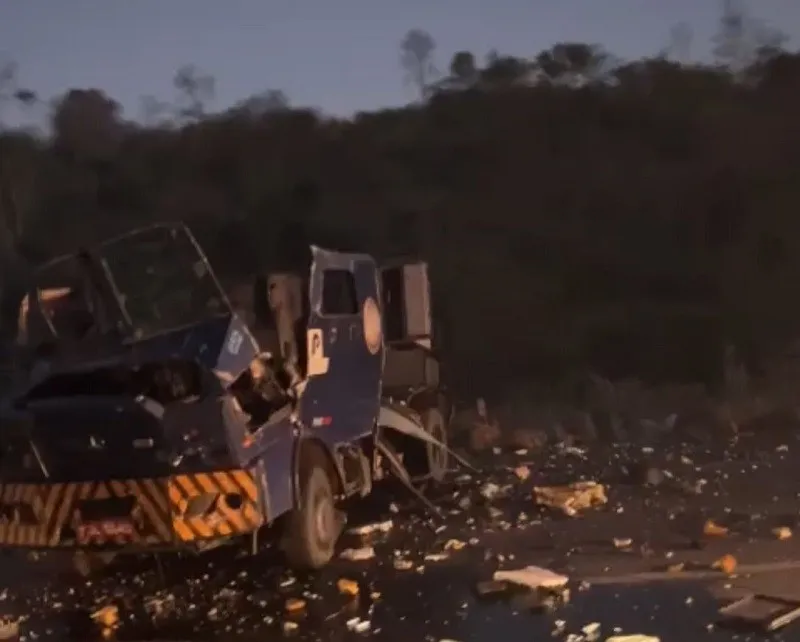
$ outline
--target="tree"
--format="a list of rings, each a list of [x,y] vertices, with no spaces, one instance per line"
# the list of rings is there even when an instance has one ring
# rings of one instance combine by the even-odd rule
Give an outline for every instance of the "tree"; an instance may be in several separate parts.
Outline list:
[[[53,132],[56,145],[60,148],[68,151],[82,161],[107,161],[116,153],[122,133],[119,119],[120,105],[99,89],[78,90],[74,89],[68,92],[57,102],[53,120]]]
[[[766,355],[798,334],[800,311],[794,292],[800,279],[800,170],[795,162],[800,139],[795,122],[800,103],[800,54],[781,51],[751,63],[737,79],[715,64],[680,65],[678,53],[630,62],[605,83],[613,58],[597,45],[565,42],[529,58],[493,53],[484,65],[465,49],[453,55],[446,80],[437,84],[432,71],[434,44],[429,36],[424,47],[409,44],[406,70],[419,88],[477,89],[445,92],[422,104],[361,114],[350,119],[321,117],[312,110],[292,108],[281,92],[267,90],[209,118],[209,85],[195,69],[179,75],[178,115],[164,128],[164,111],[155,108],[142,126],[121,122],[117,105],[99,89],[72,89],[57,102],[49,138],[7,128],[0,132],[0,243],[5,243],[0,279],[23,273],[8,256],[42,259],[126,229],[165,219],[185,219],[193,226],[225,284],[252,283],[253,274],[274,270],[283,226],[303,225],[311,243],[355,246],[382,258],[397,252],[416,254],[430,263],[437,324],[447,319],[445,358],[458,383],[503,388],[511,380],[538,376],[551,381],[559,372],[586,368],[625,376],[705,378],[716,368],[715,345],[737,335]],[[6,85],[6,96],[16,110],[15,86]]]
[[[598,47],[582,43],[560,43],[555,45],[549,50],[541,52],[536,59],[537,67],[550,82],[577,87],[596,81],[604,80],[609,69],[610,57]]]
[[[485,66],[480,73],[481,82],[484,86],[493,87],[509,86],[526,79],[527,74],[531,69],[531,64],[526,60],[512,56],[499,54],[496,50],[491,50],[487,56]]]
[[[745,71],[747,67],[757,61],[760,52],[762,58],[767,52],[771,55],[781,49],[788,39],[785,33],[771,27],[748,13],[742,0],[723,0],[723,7],[717,34],[714,39],[714,54],[717,61],[738,76]]]
[[[407,75],[407,81],[413,84],[417,91],[421,100],[425,100],[430,94],[433,81],[438,74],[433,58],[436,47],[433,37],[425,31],[420,29],[413,29],[408,31],[401,42],[401,64]]]
[[[669,41],[667,45],[660,54],[661,57],[680,63],[686,63],[691,57],[691,49],[694,36],[691,26],[686,22],[679,22],[670,29]]]
[[[460,88],[467,88],[473,86],[478,79],[479,73],[474,55],[468,51],[459,51],[454,54],[450,64],[450,81]]]
[[[215,89],[215,81],[212,75],[204,73],[193,65],[185,65],[177,70],[172,83],[178,92],[176,111],[176,115],[181,122],[192,122],[200,120],[206,116],[208,102],[214,97]]]
[[[7,61],[0,64],[0,116],[2,108],[10,104],[15,103],[24,109],[28,109],[35,105],[39,102],[36,92],[19,84],[18,77],[18,66],[12,61]]]
[[[290,106],[289,99],[283,91],[271,89],[252,96],[236,104],[231,111],[232,113],[253,118],[259,118],[271,114],[288,110]]]

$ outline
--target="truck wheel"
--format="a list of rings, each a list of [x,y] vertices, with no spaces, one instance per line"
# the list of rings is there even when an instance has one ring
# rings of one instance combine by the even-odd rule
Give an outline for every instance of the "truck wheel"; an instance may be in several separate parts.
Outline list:
[[[332,558],[341,528],[341,521],[335,506],[333,490],[327,471],[319,465],[313,465],[304,481],[300,506],[289,515],[285,543],[285,552],[291,566],[306,569],[318,569],[327,564]]]
[[[449,455],[447,450],[431,443],[426,443],[426,451],[427,463],[430,479],[435,482],[441,482],[446,474],[449,466]],[[444,417],[438,408],[429,408],[422,412],[421,416],[424,429],[433,437],[443,444],[447,446],[447,427]]]

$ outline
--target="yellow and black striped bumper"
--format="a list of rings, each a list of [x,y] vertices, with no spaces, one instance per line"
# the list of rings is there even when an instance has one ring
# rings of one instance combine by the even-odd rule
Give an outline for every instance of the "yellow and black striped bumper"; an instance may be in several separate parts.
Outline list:
[[[179,547],[253,532],[267,521],[254,470],[216,471],[149,479],[64,483],[0,483],[0,547],[70,548]]]

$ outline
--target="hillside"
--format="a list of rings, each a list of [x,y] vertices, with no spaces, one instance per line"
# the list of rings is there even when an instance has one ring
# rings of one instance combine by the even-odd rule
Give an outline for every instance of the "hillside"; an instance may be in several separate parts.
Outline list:
[[[5,284],[8,293],[24,266],[91,240],[159,219],[184,219],[197,231],[219,269],[231,277],[267,269],[276,251],[278,231],[288,222],[303,222],[316,243],[358,247],[382,256],[409,252],[430,260],[443,348],[462,385],[501,382],[513,376],[552,378],[588,366],[615,376],[707,379],[718,373],[722,345],[732,341],[756,363],[796,336],[800,325],[796,292],[800,284],[800,56],[775,50],[735,76],[728,69],[680,65],[659,57],[603,71],[550,66],[500,58],[469,81],[433,87],[423,105],[336,120],[289,107],[246,108],[149,127],[121,121],[114,101],[98,90],[73,90],[62,99],[53,118],[53,137],[45,140],[17,130],[0,134]]]

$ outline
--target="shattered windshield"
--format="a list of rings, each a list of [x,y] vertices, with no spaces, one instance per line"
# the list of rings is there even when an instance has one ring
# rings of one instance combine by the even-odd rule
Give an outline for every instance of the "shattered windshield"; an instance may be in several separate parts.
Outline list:
[[[187,230],[182,227],[157,226],[135,232],[102,244],[96,251],[123,312],[131,323],[135,339],[184,327],[212,317],[229,314],[229,306],[205,259]]]

